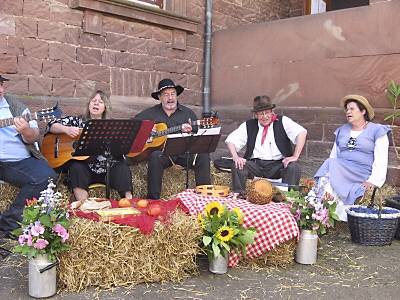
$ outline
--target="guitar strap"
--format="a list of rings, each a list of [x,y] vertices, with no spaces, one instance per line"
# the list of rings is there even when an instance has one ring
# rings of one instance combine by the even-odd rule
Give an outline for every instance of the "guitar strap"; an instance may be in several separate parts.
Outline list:
[[[10,111],[13,117],[21,116],[26,107],[23,103],[16,99],[8,96],[5,98],[9,106]],[[20,138],[32,155],[36,158],[41,159],[45,159],[41,152],[35,147],[35,144],[29,144],[25,143],[20,135],[19,136]]]

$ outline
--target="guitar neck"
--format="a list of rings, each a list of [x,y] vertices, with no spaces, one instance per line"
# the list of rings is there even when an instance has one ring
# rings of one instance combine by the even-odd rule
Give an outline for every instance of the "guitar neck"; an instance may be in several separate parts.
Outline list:
[[[0,122],[0,128],[6,127],[9,126],[14,125],[14,116],[13,118],[1,119]],[[19,117],[21,117],[24,118],[27,122],[37,119],[36,114],[35,112],[33,115],[33,117],[31,114],[27,114]]]
[[[174,133],[175,133],[181,130],[182,129],[182,125],[179,125],[175,126],[168,128],[164,130],[159,131],[152,133],[152,136],[155,137],[159,137]],[[190,123],[192,126],[199,125],[199,124],[198,120],[194,121],[193,121]]]

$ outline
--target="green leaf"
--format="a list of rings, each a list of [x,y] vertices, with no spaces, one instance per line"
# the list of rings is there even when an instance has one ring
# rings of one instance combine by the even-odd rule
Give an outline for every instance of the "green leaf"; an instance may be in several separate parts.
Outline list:
[[[50,219],[50,216],[48,215],[42,215],[39,219],[39,220],[41,223],[42,224],[45,226],[52,228],[53,226],[51,225],[53,225]]]
[[[214,257],[216,257],[221,254],[219,253],[221,252],[219,247],[214,243],[212,243],[212,248]]]
[[[228,253],[230,250],[230,246],[226,243],[222,241],[220,243],[227,251]]]
[[[203,242],[204,246],[208,246],[211,242],[212,241],[212,237],[208,236],[203,236]]]

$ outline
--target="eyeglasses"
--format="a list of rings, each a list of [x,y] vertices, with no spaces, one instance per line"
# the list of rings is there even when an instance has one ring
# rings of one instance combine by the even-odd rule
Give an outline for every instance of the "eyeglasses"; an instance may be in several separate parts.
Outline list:
[[[351,151],[355,150],[356,146],[356,138],[350,137],[347,144],[347,148],[350,152]]]
[[[264,116],[267,117],[271,115],[272,113],[272,111],[261,111],[254,113],[257,114],[255,115],[260,117]]]

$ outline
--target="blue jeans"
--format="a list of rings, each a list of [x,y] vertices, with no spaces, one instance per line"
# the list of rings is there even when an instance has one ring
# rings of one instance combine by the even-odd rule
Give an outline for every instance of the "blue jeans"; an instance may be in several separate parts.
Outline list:
[[[7,233],[19,227],[20,226],[16,223],[22,221],[22,214],[25,204],[25,199],[31,199],[34,197],[39,198],[41,191],[46,189],[48,183],[48,179],[52,178],[55,183],[57,177],[56,173],[51,169],[45,160],[44,160],[32,157],[16,162],[0,162],[0,179],[8,183],[16,186],[20,188],[20,191],[8,210],[0,214],[0,230]]]

